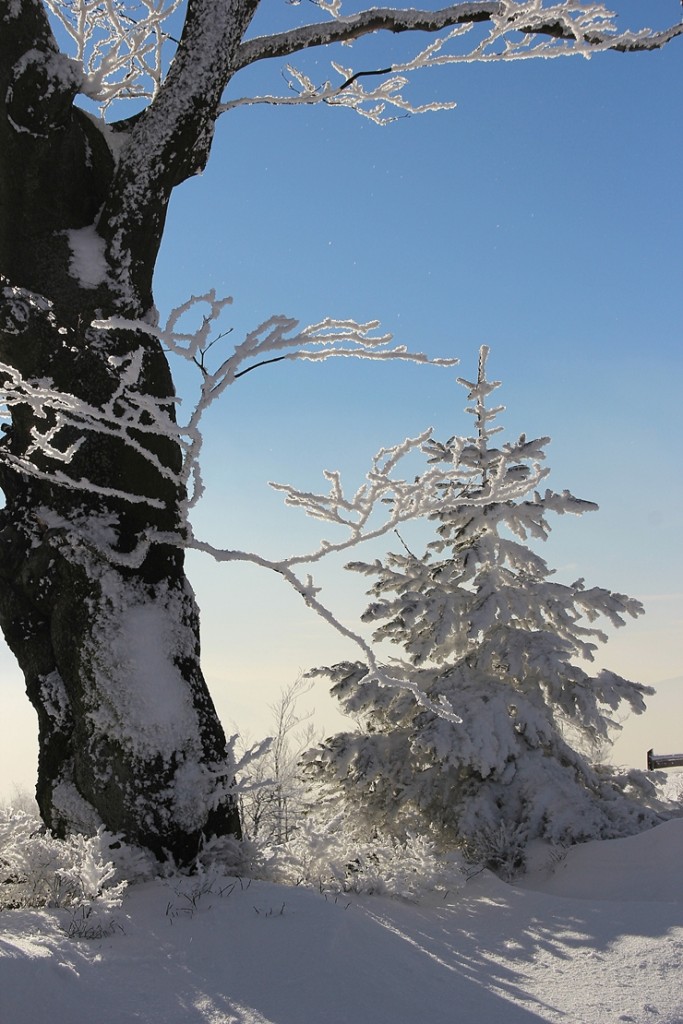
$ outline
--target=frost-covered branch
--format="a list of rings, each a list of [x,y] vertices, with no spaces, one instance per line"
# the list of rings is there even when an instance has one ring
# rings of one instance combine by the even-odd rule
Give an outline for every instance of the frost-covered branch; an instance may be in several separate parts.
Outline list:
[[[49,380],[41,381],[26,380],[14,367],[0,362],[0,404],[6,411],[1,414],[6,418],[12,408],[21,407],[30,411],[35,422],[30,429],[30,443],[22,454],[15,454],[4,448],[1,454],[2,460],[27,475],[73,489],[96,493],[135,504],[146,503],[153,507],[163,508],[163,500],[125,490],[99,486],[91,481],[54,468],[49,464],[60,463],[66,467],[74,460],[87,435],[102,434],[121,440],[154,467],[162,476],[175,481],[177,475],[160,460],[159,456],[142,441],[141,437],[175,436],[176,427],[168,410],[168,401],[159,401],[134,389],[141,375],[143,351],[138,349],[129,359],[115,361],[120,370],[120,379],[112,397],[101,406],[96,407],[73,395],[56,389]],[[75,441],[64,444],[61,438],[75,434],[79,435]]]
[[[332,66],[341,81],[314,83],[304,72],[291,66],[285,68],[289,95],[267,95],[229,100],[219,108],[221,112],[244,104],[269,103],[280,105],[321,103],[349,107],[381,124],[400,115],[450,108],[453,102],[413,104],[401,93],[415,70],[462,62],[521,59],[579,54],[586,56],[605,50],[628,52],[661,48],[683,31],[681,22],[663,30],[619,31],[614,16],[604,4],[577,0],[495,0],[456,3],[435,11],[410,8],[371,8],[344,16],[340,0],[325,1],[314,4],[329,17],[324,21],[297,26],[281,32],[230,41],[235,55],[215,67],[215,87],[222,90],[238,70],[260,61],[285,58],[308,49],[353,42],[374,33],[425,33],[436,37],[409,60],[379,69],[354,69],[332,61]],[[103,115],[116,100],[154,100],[181,43],[168,26],[175,26],[182,0],[44,0],[53,19],[71,42],[71,57],[81,74],[81,92],[99,104]],[[215,45],[220,48],[227,45],[222,36],[224,13],[213,3],[192,4],[191,19],[198,23],[216,21]],[[370,75],[382,75],[382,82],[366,90],[361,78]],[[184,46],[194,33],[183,33]],[[251,12],[238,29],[243,33]]]
[[[318,85],[304,72],[289,64],[284,67],[283,75],[288,91],[287,95],[267,95],[239,98],[225,102],[220,108],[221,113],[240,106],[267,105],[287,106],[324,104],[349,108],[379,125],[387,124],[399,117],[451,109],[456,106],[455,101],[433,101],[422,104],[414,104],[402,94],[409,81],[408,73],[431,65],[426,53],[434,47],[429,47],[408,62],[400,63],[379,70],[358,72],[335,61],[331,61],[331,67],[340,80],[334,82],[326,81]],[[366,79],[371,76],[380,77],[380,81],[371,88],[366,88]]]
[[[339,4],[333,20],[243,41],[236,56],[241,67],[265,59],[288,56],[307,49],[341,42],[347,43],[377,32],[402,33],[407,32],[446,33],[433,39],[412,58],[377,70],[357,70],[333,61],[331,66],[341,81],[316,83],[303,71],[288,64],[284,71],[288,94],[243,97],[225,102],[220,111],[243,105],[262,103],[285,105],[322,103],[350,108],[382,125],[402,115],[453,108],[455,102],[439,101],[415,105],[402,94],[413,72],[458,63],[519,60],[534,57],[551,58],[578,54],[588,57],[603,50],[632,51],[660,48],[683,31],[683,23],[657,33],[647,29],[635,32],[619,32],[611,12],[602,4],[575,2],[547,3],[542,0],[506,0],[490,3],[460,3],[435,11],[377,8],[342,17]],[[367,90],[363,78],[378,75],[382,81]]]
[[[126,491],[99,487],[91,481],[70,474],[68,469],[86,437],[99,434],[120,440],[187,497],[180,512],[183,520],[204,491],[200,462],[203,439],[201,425],[206,410],[236,381],[259,366],[278,361],[321,361],[335,356],[379,360],[401,360],[447,367],[458,363],[455,358],[433,358],[392,343],[391,335],[378,331],[378,324],[328,318],[303,328],[295,319],[274,315],[248,333],[214,369],[208,368],[206,355],[215,343],[218,321],[232,300],[213,291],[191,298],[172,311],[163,325],[117,317],[92,322],[97,331],[126,330],[141,334],[141,344],[124,358],[109,357],[115,383],[109,398],[97,407],[55,387],[52,381],[31,379],[9,364],[0,364],[0,403],[8,410],[21,407],[31,415],[30,441],[23,453],[2,449],[2,458],[24,473],[68,487],[95,492],[134,503],[145,502],[160,508],[160,499]],[[411,515],[417,487],[390,479],[397,461],[428,438],[426,433],[414,441],[378,453],[366,484],[346,507],[357,519],[351,539],[333,548],[340,551],[367,533],[367,521],[375,504],[392,493],[394,504],[389,523],[382,532]],[[151,337],[162,343],[170,352],[199,368],[199,398],[186,417],[181,416],[182,402],[148,395],[143,385],[145,348]],[[22,323],[27,314],[25,306],[54,321],[50,303],[28,293],[6,288],[10,313]],[[166,438],[179,447],[183,460],[180,468],[167,465],[155,449],[155,439]],[[289,504],[318,503],[318,518],[340,519],[341,511],[323,513],[324,498],[304,495],[292,488],[287,489]],[[188,318],[200,319],[189,329],[183,327]],[[310,561],[309,555],[293,561]]]
[[[259,365],[275,361],[321,361],[336,356],[377,360],[396,359],[447,367],[458,363],[454,358],[430,358],[423,353],[409,351],[405,346],[391,345],[392,335],[377,333],[378,321],[361,324],[351,320],[326,319],[317,323],[301,327],[298,321],[284,316],[272,316],[251,331],[215,369],[210,372],[203,359],[199,400],[184,423],[170,427],[185,454],[181,482],[188,492],[188,510],[198,501],[204,491],[200,463],[202,443],[201,421],[208,407],[242,376]],[[118,328],[137,330],[154,336],[176,355],[195,364],[207,347],[219,316],[232,299],[218,298],[213,290],[202,296],[193,297],[172,312],[163,327],[155,327],[144,321],[131,321],[119,318],[94,322],[100,329]],[[201,307],[206,307],[199,326],[192,332],[180,329],[181,318]]]
[[[382,449],[375,455],[365,483],[349,498],[345,495],[339,471],[324,471],[323,475],[330,483],[329,493],[323,494],[299,490],[291,485],[271,483],[271,487],[284,492],[286,505],[301,508],[310,517],[348,529],[348,536],[336,543],[325,539],[315,553],[288,557],[284,561],[287,566],[314,562],[333,552],[341,552],[362,542],[384,536],[406,520],[427,516],[438,508],[441,502],[441,493],[447,476],[441,467],[432,467],[419,477],[409,480],[394,477],[392,473],[399,462],[410,453],[423,450],[431,435],[431,428],[414,438],[409,438],[397,446]],[[370,526],[370,520],[381,506],[387,509],[387,514],[378,525]]]
[[[373,678],[379,685],[392,689],[408,690],[419,704],[453,724],[460,724],[461,720],[447,700],[432,700],[403,672],[398,662],[390,668],[379,662],[371,645],[360,635],[342,623],[337,617],[319,598],[320,589],[309,574],[303,580],[290,566],[290,559],[280,561],[268,559],[256,553],[218,548],[195,537],[190,530],[186,543],[188,548],[206,553],[219,562],[236,562],[249,563],[278,573],[301,597],[306,605],[314,611],[338,633],[358,646],[365,657]]]
[[[609,49],[624,51],[655,49],[662,46],[683,32],[683,24],[679,23],[663,31],[655,32],[646,28],[639,31],[618,32],[612,12],[604,4],[571,0],[549,3],[544,0],[495,0],[491,2],[458,3],[435,11],[413,9],[373,8],[329,21],[307,25],[275,34],[245,40],[237,51],[238,68],[264,59],[287,56],[306,49],[341,42],[347,43],[373,33],[440,32],[447,28],[487,24],[490,33],[477,47],[471,59],[481,59],[490,48],[503,42],[503,59],[508,59],[507,47],[517,51],[516,33],[529,38],[525,45],[533,47],[561,47],[560,51],[588,53]],[[556,55],[549,48],[543,56]]]
[[[116,100],[139,99],[153,99],[161,83],[164,69],[163,53],[169,38],[164,25],[181,5],[184,0],[129,0],[125,3],[114,0],[44,0],[48,9],[72,43],[73,58],[80,65],[82,74],[81,92],[99,103],[103,112]]]

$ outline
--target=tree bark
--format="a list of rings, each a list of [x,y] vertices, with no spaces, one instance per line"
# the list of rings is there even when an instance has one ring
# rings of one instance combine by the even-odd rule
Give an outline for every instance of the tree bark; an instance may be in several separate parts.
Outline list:
[[[60,429],[51,441],[61,451],[78,442],[74,457],[64,467],[35,445],[35,432],[52,425],[52,411],[16,404],[0,447],[0,482],[7,498],[0,520],[0,626],[21,667],[39,723],[38,803],[45,822],[58,835],[104,827],[164,857],[188,863],[208,835],[241,835],[225,736],[200,669],[199,623],[195,600],[184,573],[182,543],[145,543],[153,532],[182,537],[181,450],[173,437],[133,431],[134,445],[114,433]],[[73,105],[79,80],[55,44],[41,0],[0,1],[0,360],[29,384],[45,386],[102,410],[115,396],[122,417],[131,399],[150,398],[173,420],[174,389],[167,361],[158,340],[137,331],[93,329],[93,319],[152,317],[151,280],[171,189],[206,158],[220,88],[199,109],[191,103],[179,128],[164,122],[168,135],[154,146],[151,106],[138,120],[106,129]],[[110,131],[125,132],[124,159],[117,165],[105,135]],[[121,369],[142,352],[140,374],[122,393]],[[131,174],[146,175],[148,184],[131,203]],[[181,136],[180,159],[164,163],[163,151]],[[95,258],[78,263],[78,245],[93,245]]]

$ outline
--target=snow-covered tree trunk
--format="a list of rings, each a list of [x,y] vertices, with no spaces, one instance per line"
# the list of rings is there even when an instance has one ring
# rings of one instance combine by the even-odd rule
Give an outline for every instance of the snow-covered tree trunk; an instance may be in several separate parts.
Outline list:
[[[113,433],[90,432],[78,439],[62,430],[54,443],[58,450],[80,443],[68,466],[69,486],[55,481],[54,460],[34,444],[36,426],[45,432],[45,410],[17,407],[3,441],[2,485],[7,501],[0,518],[0,624],[25,676],[29,696],[38,714],[40,755],[37,795],[43,818],[57,834],[99,823],[157,852],[185,860],[195,854],[202,833],[240,834],[224,734],[200,670],[198,615],[184,572],[181,543],[139,545],[152,530],[172,535],[181,529],[181,452],[171,436],[140,435],[143,453]],[[129,397],[121,387],[121,368],[143,349],[140,373],[130,389],[153,400],[173,418],[174,385],[160,343],[138,331],[97,331],[90,325],[96,317],[152,317],[151,278],[171,189],[205,159],[218,96],[201,90],[197,101],[186,82],[173,94],[185,97],[185,110],[160,118],[152,106],[140,119],[119,125],[112,145],[92,119],[72,104],[79,81],[70,63],[58,52],[40,0],[0,3],[0,257],[0,359],[30,383],[50,382],[51,388],[98,409],[119,394],[122,417]],[[238,40],[248,17],[241,4],[223,6],[242,22],[225,33]],[[189,17],[186,33],[206,31],[208,27]],[[113,153],[125,146],[118,165]],[[180,59],[175,77],[184,75]]]

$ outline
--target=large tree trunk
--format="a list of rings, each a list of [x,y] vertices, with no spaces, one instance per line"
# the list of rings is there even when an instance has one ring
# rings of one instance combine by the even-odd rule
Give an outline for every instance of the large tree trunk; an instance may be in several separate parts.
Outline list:
[[[105,827],[157,853],[187,863],[207,835],[240,834],[225,738],[200,669],[198,614],[183,568],[181,450],[172,435],[130,431],[127,440],[116,436],[116,416],[124,418],[132,402],[148,397],[173,421],[173,385],[163,349],[152,336],[136,331],[94,329],[91,322],[114,315],[138,319],[152,316],[151,279],[171,188],[191,171],[196,157],[190,145],[182,166],[160,165],[153,191],[143,192],[137,206],[120,199],[131,182],[115,164],[104,129],[73,105],[78,82],[55,46],[40,0],[0,1],[0,360],[30,385],[52,389],[102,411],[115,395],[114,418],[103,431],[62,428],[50,441],[56,450],[79,444],[69,463],[62,463],[35,443],[54,422],[55,412],[25,403],[15,406],[0,449],[0,479],[7,501],[0,515],[0,626],[25,675],[28,695],[38,714],[40,755],[37,798],[45,822],[56,834]],[[122,391],[121,371],[142,353],[139,372]],[[128,140],[138,121],[117,128]]]

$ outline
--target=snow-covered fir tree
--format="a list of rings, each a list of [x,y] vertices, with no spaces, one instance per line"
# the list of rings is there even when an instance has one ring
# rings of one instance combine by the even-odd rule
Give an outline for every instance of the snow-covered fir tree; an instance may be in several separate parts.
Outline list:
[[[569,493],[538,489],[550,470],[543,465],[548,437],[494,445],[491,438],[504,428],[494,423],[504,406],[489,407],[488,399],[501,382],[486,379],[487,347],[481,347],[477,382],[458,379],[467,389],[476,428],[473,436],[424,445],[429,461],[446,466],[440,508],[432,515],[437,535],[420,559],[406,549],[370,564],[355,562],[346,567],[374,579],[363,621],[377,624],[373,639],[402,645],[406,656],[392,665],[392,674],[411,684],[413,690],[384,685],[361,663],[346,663],[317,671],[332,677],[332,692],[358,724],[357,730],[334,735],[306,755],[307,771],[314,785],[338,800],[341,791],[354,819],[364,827],[399,836],[425,829],[446,844],[460,845],[471,858],[507,872],[523,865],[526,842],[540,836],[560,844],[626,835],[655,824],[663,811],[645,774],[592,764],[587,752],[609,741],[618,707],[640,713],[651,689],[604,670],[591,676],[582,665],[592,661],[597,645],[608,639],[595,620],[619,626],[644,610],[638,600],[578,581],[565,585],[525,542],[549,537],[548,514],[580,514],[598,507]],[[450,708],[449,714],[438,714],[438,703]]]

